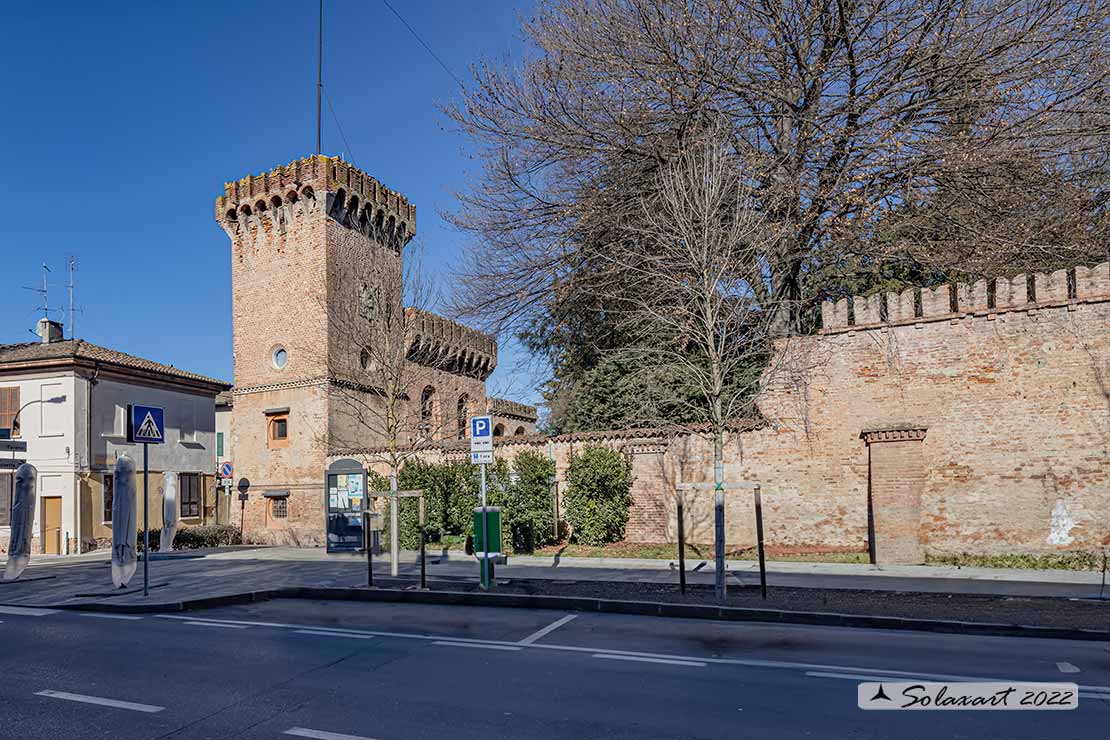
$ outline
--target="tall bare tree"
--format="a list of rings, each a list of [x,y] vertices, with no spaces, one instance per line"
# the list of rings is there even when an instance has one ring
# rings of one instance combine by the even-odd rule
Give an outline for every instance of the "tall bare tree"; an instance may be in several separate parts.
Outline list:
[[[723,597],[724,519],[724,440],[730,425],[758,414],[755,404],[759,384],[770,380],[751,369],[761,367],[774,350],[776,306],[768,298],[763,256],[778,237],[775,225],[768,219],[729,146],[725,129],[711,128],[695,138],[657,173],[654,192],[641,200],[641,217],[624,238],[611,243],[607,258],[620,276],[620,288],[613,282],[610,296],[619,310],[618,321],[627,328],[628,343],[621,353],[637,355],[640,373],[664,378],[664,382],[642,398],[686,406],[678,416],[691,420],[685,431],[708,438],[712,446],[719,592]],[[645,420],[658,425],[669,422],[645,408]],[[681,378],[679,395],[667,399],[674,378]]]
[[[1009,229],[1033,209],[1021,209],[1002,227],[964,217],[997,194],[1012,203],[1012,191],[995,187],[1008,166],[1033,160],[1050,175],[1029,184],[1046,189],[1057,178],[1084,197],[1054,199],[1071,210],[1106,208],[1110,127],[1110,4],[1101,0],[546,0],[522,27],[527,53],[516,66],[487,63],[475,67],[473,83],[449,113],[480,148],[483,170],[461,197],[454,221],[481,242],[481,258],[467,267],[458,309],[497,328],[518,328],[538,320],[557,330],[571,317],[559,314],[559,305],[606,311],[591,300],[595,280],[611,280],[601,255],[630,224],[643,223],[640,199],[654,187],[657,171],[708,120],[727,120],[732,150],[743,163],[766,218],[777,226],[777,241],[764,245],[762,257],[778,332],[800,329],[804,298],[815,298],[827,275],[880,259],[899,245],[868,237],[911,204],[924,204],[965,238],[969,229],[990,229],[977,238],[976,270],[995,269],[1032,250],[1053,257],[1090,254],[1085,232]],[[965,255],[947,240],[936,240],[922,257],[942,268],[961,268]]]
[[[327,293],[320,298],[330,323],[330,419],[316,443],[331,455],[356,454],[369,463],[388,467],[390,486],[391,573],[398,575],[398,475],[403,465],[434,441],[454,433],[455,415],[440,405],[437,399],[458,394],[442,384],[455,382],[452,373],[437,373],[436,359],[418,356],[417,340],[435,292],[423,270],[419,245],[410,243],[401,256],[386,253],[370,260],[356,260],[331,276]]]

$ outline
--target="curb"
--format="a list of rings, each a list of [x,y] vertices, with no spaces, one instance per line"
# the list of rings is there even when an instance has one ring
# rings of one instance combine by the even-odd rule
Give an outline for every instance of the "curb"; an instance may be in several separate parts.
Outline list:
[[[323,600],[539,609],[726,621],[919,631],[954,634],[1096,641],[1110,641],[1110,631],[995,623],[985,623],[832,613],[656,602],[632,601],[541,595],[324,587],[290,587],[154,604],[120,604],[100,603],[61,605],[46,607],[61,610],[112,613],[147,613],[194,610],[245,604],[283,598]]]

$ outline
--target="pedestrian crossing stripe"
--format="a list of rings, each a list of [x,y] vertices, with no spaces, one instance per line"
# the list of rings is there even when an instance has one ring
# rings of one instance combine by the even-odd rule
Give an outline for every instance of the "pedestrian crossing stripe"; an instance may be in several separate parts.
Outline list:
[[[163,437],[155,421],[151,412],[147,411],[146,416],[134,435],[139,438],[143,438],[151,440],[159,440]]]

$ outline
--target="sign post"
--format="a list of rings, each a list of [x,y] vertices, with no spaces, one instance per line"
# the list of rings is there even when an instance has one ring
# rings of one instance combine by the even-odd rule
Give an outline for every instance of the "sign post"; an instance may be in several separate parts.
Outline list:
[[[149,561],[150,557],[149,540],[149,521],[148,476],[149,467],[148,452],[149,444],[162,444],[164,440],[164,409],[157,407],[134,404],[129,406],[128,425],[128,438],[130,442],[143,444],[143,520],[144,540],[143,563],[143,595],[148,597],[149,585]]]
[[[223,490],[223,497],[227,502],[225,509],[225,524],[230,524],[230,489],[232,485],[233,471],[233,464],[229,461],[225,461],[218,466],[217,475],[219,479],[218,487]],[[216,497],[216,503],[215,512],[217,526],[220,522],[219,515],[221,495],[218,490]]]
[[[487,498],[487,465],[493,462],[493,444],[492,421],[490,416],[477,416],[471,418],[471,462],[481,466],[481,482],[480,486],[481,504],[481,519],[482,551],[480,563],[480,588],[489,591],[494,585],[491,575],[491,567],[489,554]]]
[[[238,481],[237,488],[239,492],[239,498],[241,505],[240,534],[240,539],[242,540],[244,530],[245,510],[245,504],[248,499],[248,492],[251,485],[249,479],[243,477]]]

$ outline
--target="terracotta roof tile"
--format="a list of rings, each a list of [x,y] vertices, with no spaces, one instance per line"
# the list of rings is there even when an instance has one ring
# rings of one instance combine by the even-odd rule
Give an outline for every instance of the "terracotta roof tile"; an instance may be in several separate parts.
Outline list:
[[[83,359],[128,368],[132,368],[173,377],[230,387],[226,382],[100,346],[83,340],[78,339],[52,342],[48,343],[34,342],[11,344],[0,344],[0,369],[7,364],[66,359]]]

